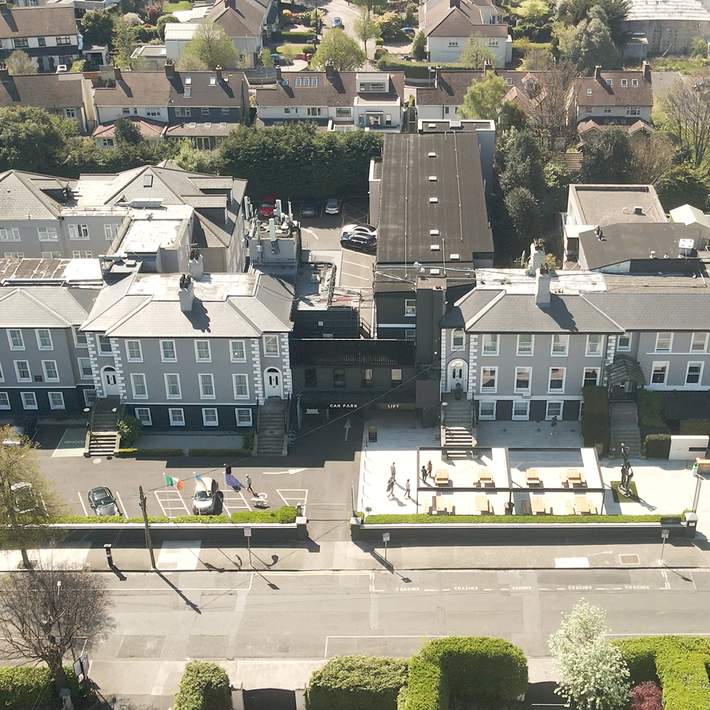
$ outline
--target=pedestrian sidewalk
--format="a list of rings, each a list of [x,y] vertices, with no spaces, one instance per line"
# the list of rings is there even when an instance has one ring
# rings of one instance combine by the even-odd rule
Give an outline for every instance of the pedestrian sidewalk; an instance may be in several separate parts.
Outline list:
[[[261,546],[252,538],[251,553],[243,546],[203,547],[199,540],[164,543],[156,552],[157,567],[162,571],[202,571],[237,572],[258,570],[279,572],[306,571],[379,570],[392,567],[409,570],[486,569],[598,569],[670,568],[677,569],[710,568],[710,553],[687,541],[666,544],[661,561],[661,544],[527,545],[412,545],[398,546],[393,539],[386,552],[382,544],[356,543],[348,541],[311,542],[307,545],[282,547]],[[31,551],[31,558],[40,557],[44,566],[59,565],[80,568],[85,567],[93,571],[109,571],[104,550],[98,547],[74,546],[53,550]],[[147,550],[133,547],[125,548],[113,545],[113,558],[117,572],[150,571],[150,559]],[[20,552],[0,550],[0,571],[19,569]]]

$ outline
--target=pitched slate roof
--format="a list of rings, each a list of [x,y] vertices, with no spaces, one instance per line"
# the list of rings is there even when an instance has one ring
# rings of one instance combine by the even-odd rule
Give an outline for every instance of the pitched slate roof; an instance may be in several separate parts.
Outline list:
[[[14,170],[8,170],[0,174],[0,216],[5,220],[42,219],[53,220],[57,218],[63,205],[60,201],[53,199],[41,188],[44,187],[51,191],[61,191],[62,187],[70,182],[56,178]]]
[[[98,288],[78,288],[55,286],[0,287],[0,327],[29,327],[64,328],[80,325],[85,320],[98,293]]]
[[[599,106],[622,107],[626,106],[649,107],[653,105],[653,92],[651,78],[645,79],[643,71],[621,70],[602,70],[597,77],[579,77],[576,82],[576,96],[577,104],[581,106]],[[626,86],[622,86],[622,81],[626,81]],[[633,86],[635,81],[638,86]]]
[[[0,82],[0,107],[6,107],[18,105],[36,106],[51,110],[67,108],[79,108],[83,105],[82,92],[82,74],[35,74],[33,75],[20,75],[10,76]]]
[[[192,309],[188,314],[181,311],[178,294],[180,274],[134,274],[105,289],[97,300],[81,330],[102,332],[115,337],[212,337],[220,338],[237,337],[258,337],[267,332],[288,332],[292,329],[291,312],[293,300],[293,286],[272,276],[258,272],[245,274],[207,274],[194,281],[194,300]]]
[[[491,37],[507,37],[508,29],[506,24],[492,24],[487,21],[490,14],[499,15],[503,14],[493,3],[482,0],[460,0],[456,6],[452,7],[449,0],[429,0],[426,7],[425,23],[424,30],[426,36],[453,37],[468,37],[472,35]]]
[[[335,72],[329,76],[324,72],[301,72],[285,77],[285,82],[256,87],[256,104],[263,107],[294,106],[298,107],[307,106],[351,107],[356,96],[366,97],[374,102],[379,99],[383,101],[404,100],[404,72],[389,72],[389,91],[385,93],[375,92],[357,93],[357,75],[367,76],[368,72]],[[317,85],[310,85],[315,80]],[[304,80],[309,84],[304,86]]]
[[[235,0],[235,8],[230,7],[224,0],[218,0],[204,19],[208,22],[212,22],[221,26],[229,37],[260,37],[266,14],[266,6],[254,0]]]
[[[11,9],[6,6],[0,13],[0,38],[32,37],[45,36],[77,35],[78,31],[73,6],[18,8]]]

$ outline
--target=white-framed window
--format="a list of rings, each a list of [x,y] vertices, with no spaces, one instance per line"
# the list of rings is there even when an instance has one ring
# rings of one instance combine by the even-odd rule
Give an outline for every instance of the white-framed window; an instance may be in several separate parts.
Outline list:
[[[586,345],[586,356],[600,356],[602,353],[603,340],[603,336],[599,334],[591,334],[587,336]]]
[[[528,367],[516,367],[515,369],[514,392],[530,392],[531,384],[532,368]]]
[[[253,422],[252,417],[252,410],[247,408],[235,408],[235,419],[237,427],[251,427]]]
[[[401,368],[391,368],[391,385],[394,386],[398,385],[402,383],[403,375]]]
[[[57,364],[55,360],[42,360],[41,363],[44,376],[44,380],[47,382],[58,382],[60,378],[58,372]]]
[[[176,349],[174,340],[160,340],[161,362],[176,362],[177,360]]]
[[[136,407],[134,411],[135,411],[135,415],[139,422],[144,426],[152,426],[152,419],[151,412],[150,408],[146,407]]]
[[[76,326],[72,328],[73,337],[75,346],[81,348],[87,348],[88,346],[87,333],[80,331]]]
[[[248,376],[245,374],[240,374],[236,373],[232,375],[234,394],[235,399],[249,399],[249,389]]]
[[[202,373],[198,375],[198,380],[201,399],[214,399],[215,397],[214,379],[212,373]]]
[[[20,259],[24,258],[24,252],[11,252],[5,251],[4,254],[3,254],[5,258],[15,258]]]
[[[4,374],[4,370],[2,365],[0,362],[0,382],[4,382],[5,380]]]
[[[21,237],[20,232],[18,228],[0,228],[0,242],[17,241],[21,241]]]
[[[103,335],[99,335],[98,338],[99,353],[102,355],[113,355],[113,349],[111,341],[109,337]]]
[[[627,333],[624,333],[618,336],[616,350],[622,352],[629,352],[631,349],[631,334]]]
[[[583,373],[583,377],[582,386],[595,386],[599,384],[600,368],[596,367],[585,367]]]
[[[673,343],[673,333],[667,332],[660,332],[656,334],[655,352],[671,352]]]
[[[185,419],[184,410],[181,408],[168,408],[169,422],[170,426],[177,427],[181,427],[185,426]]]
[[[532,356],[534,353],[534,336],[531,334],[521,334],[517,336],[517,343],[516,352],[518,356]]]
[[[85,406],[90,407],[94,405],[97,399],[97,394],[95,388],[87,388],[83,390],[83,395]]]
[[[148,399],[148,394],[145,374],[141,373],[131,373],[130,377],[133,396],[134,399]]]
[[[9,346],[11,351],[25,351],[25,345],[22,331],[19,329],[7,329],[7,335]]]
[[[230,340],[230,358],[231,362],[246,362],[246,353],[245,342],[242,340]]]
[[[15,360],[14,365],[16,376],[17,382],[31,382],[32,380],[31,372],[29,366],[29,362],[25,360]]]
[[[35,332],[37,344],[39,350],[48,351],[53,350],[53,343],[50,330],[48,329],[36,329]]]
[[[11,409],[10,401],[8,392],[0,392],[0,410],[7,411]]]
[[[60,251],[46,251],[42,250],[41,253],[41,258],[50,258],[48,259],[55,258],[61,258],[62,254]]]
[[[687,364],[685,376],[685,386],[696,386],[701,385],[704,366],[704,362],[688,362]]]
[[[68,224],[69,238],[71,240],[86,240],[90,239],[90,237],[88,225],[84,224]]]
[[[49,406],[51,410],[64,410],[65,406],[64,397],[62,392],[55,392],[49,391],[48,396]]]
[[[194,343],[195,358],[196,362],[211,362],[211,353],[210,342],[207,340],[195,340]]]
[[[550,420],[554,417],[558,419],[562,418],[563,401],[547,401],[546,406],[546,420]]]
[[[551,349],[551,356],[567,356],[569,347],[569,335],[564,334],[555,334],[552,336]]]
[[[279,357],[279,339],[278,335],[263,335],[263,343],[264,355],[268,357]]]
[[[58,241],[58,234],[55,227],[51,227],[45,226],[37,227],[38,240],[42,242],[47,241]]]
[[[202,408],[202,415],[203,425],[206,427],[217,427],[219,423],[218,416],[218,412],[216,408]]]
[[[690,352],[696,353],[697,352],[706,352],[707,349],[708,333],[700,332],[694,332],[691,337]]]
[[[143,362],[142,348],[140,340],[126,340],[125,344],[127,360],[129,362]]]
[[[38,408],[36,394],[33,392],[21,392],[21,400],[23,409],[28,410],[37,410]]]
[[[497,377],[498,367],[482,367],[481,372],[480,391],[487,393],[495,393],[497,389]]]
[[[515,420],[529,420],[529,414],[530,400],[513,400],[512,419]]]
[[[409,340],[412,341],[416,339],[416,329],[414,328],[408,328],[404,330],[404,334],[405,340]]]
[[[478,420],[495,420],[496,416],[496,400],[479,400],[478,415]]]
[[[404,317],[416,317],[416,299],[404,299]]]
[[[566,368],[558,367],[551,367],[549,373],[548,392],[553,393],[559,393],[564,392],[566,373]]]
[[[93,373],[90,358],[86,357],[78,357],[77,360],[78,368],[80,379],[85,380],[89,380],[93,379]]]
[[[650,381],[649,386],[665,386],[667,381],[669,365],[669,361],[654,361],[652,364]]]
[[[114,226],[110,224],[104,224],[103,227],[106,241],[112,241],[115,235]]]
[[[484,334],[482,337],[482,354],[488,356],[494,356],[499,354],[499,336],[496,334]]]
[[[181,399],[180,375],[176,373],[165,373],[164,377],[166,396],[167,399]]]
[[[92,251],[86,250],[85,251],[79,250],[73,250],[72,253],[72,258],[92,258],[93,254]]]
[[[451,351],[461,351],[465,349],[465,335],[464,330],[460,329],[456,329],[452,331],[451,338]]]

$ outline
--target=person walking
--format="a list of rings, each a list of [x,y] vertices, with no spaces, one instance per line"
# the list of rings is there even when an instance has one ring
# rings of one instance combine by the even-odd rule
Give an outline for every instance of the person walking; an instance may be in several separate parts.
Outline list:
[[[410,479],[406,479],[405,490],[405,498],[412,500],[411,495]]]
[[[386,489],[389,500],[390,499],[394,497],[394,481],[390,476],[390,478],[387,483],[387,487]]]
[[[553,416],[550,423],[551,427],[550,432],[550,436],[554,436],[556,432],[556,428],[558,424],[558,421],[557,416]]]
[[[429,460],[426,466],[427,474],[427,475],[430,479],[432,476],[432,472],[433,468],[431,460]]]
[[[257,495],[254,490],[252,486],[252,481],[251,477],[248,473],[246,476],[246,486],[247,490],[251,493],[252,497]]]
[[[391,477],[394,480],[396,480],[396,468],[395,463],[394,461],[391,465],[390,469]]]
[[[425,465],[422,465],[421,470],[421,474],[422,482],[426,484],[427,474],[427,469]]]

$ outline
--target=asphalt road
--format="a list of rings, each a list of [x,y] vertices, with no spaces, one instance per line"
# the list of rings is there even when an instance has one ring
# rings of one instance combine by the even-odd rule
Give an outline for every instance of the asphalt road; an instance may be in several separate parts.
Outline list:
[[[443,635],[495,635],[519,644],[531,658],[547,657],[546,638],[558,627],[560,615],[582,597],[607,609],[612,634],[622,636],[653,633],[710,634],[710,619],[705,612],[710,602],[710,571],[632,570],[462,571],[433,571],[410,572],[292,573],[190,573],[157,575],[132,574],[123,582],[109,576],[115,626],[107,639],[92,652],[93,674],[105,694],[130,689],[136,695],[171,694],[169,676],[185,658],[252,659],[272,660],[275,675],[281,662],[320,659],[351,653],[406,656],[415,652],[426,639]],[[240,678],[248,688],[253,679]],[[145,688],[137,680],[145,677]],[[164,679],[157,688],[156,678]]]

